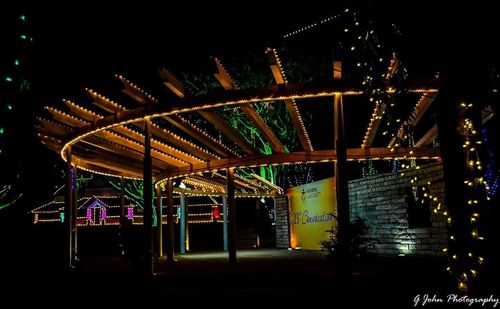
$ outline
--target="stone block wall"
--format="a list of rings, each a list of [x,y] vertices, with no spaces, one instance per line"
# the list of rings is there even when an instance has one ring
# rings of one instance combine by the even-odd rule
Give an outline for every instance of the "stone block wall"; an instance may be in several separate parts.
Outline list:
[[[444,203],[444,187],[442,166],[439,162],[423,165],[417,170],[406,172],[401,177],[401,171],[397,173],[388,173],[351,181],[349,183],[349,193],[351,216],[351,221],[360,216],[369,228],[366,237],[377,240],[370,247],[369,252],[384,255],[425,255],[438,256],[443,255],[442,249],[447,246],[446,218],[441,214],[436,214],[431,211],[431,227],[410,228],[408,222],[406,188],[416,185],[425,185],[428,181],[431,182],[430,191],[432,195],[437,197],[439,202]],[[413,185],[409,182],[417,176],[417,180]]]
[[[288,220],[287,215],[288,217],[288,211],[287,209],[288,205],[286,196],[278,197],[274,198],[275,204],[274,203],[276,218],[275,224],[276,236],[276,248],[289,248],[289,235]]]

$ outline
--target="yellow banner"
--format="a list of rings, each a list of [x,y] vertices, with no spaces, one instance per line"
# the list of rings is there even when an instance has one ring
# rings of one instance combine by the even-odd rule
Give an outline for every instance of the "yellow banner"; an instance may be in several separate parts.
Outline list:
[[[330,234],[325,231],[335,228],[337,224],[332,214],[336,214],[336,203],[335,182],[335,178],[329,178],[320,181],[288,189],[287,194],[289,201],[289,217],[291,232],[291,248],[321,250],[321,241],[327,239]]]

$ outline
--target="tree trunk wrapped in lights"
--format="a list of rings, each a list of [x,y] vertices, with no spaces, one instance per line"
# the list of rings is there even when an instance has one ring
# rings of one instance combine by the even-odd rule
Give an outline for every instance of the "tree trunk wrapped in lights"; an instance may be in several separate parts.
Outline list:
[[[446,198],[445,202],[447,210],[443,214],[447,216],[449,242],[449,246],[443,250],[448,254],[450,264],[447,268],[457,282],[457,286],[460,291],[465,292],[474,287],[475,279],[485,261],[484,252],[484,236],[481,223],[481,218],[485,213],[487,201],[486,184],[484,177],[481,131],[482,122],[481,109],[487,93],[488,75],[484,67],[478,66],[467,66],[468,72],[459,71],[457,66],[450,65],[442,74],[442,86],[438,103],[439,109],[438,126],[446,189]]]

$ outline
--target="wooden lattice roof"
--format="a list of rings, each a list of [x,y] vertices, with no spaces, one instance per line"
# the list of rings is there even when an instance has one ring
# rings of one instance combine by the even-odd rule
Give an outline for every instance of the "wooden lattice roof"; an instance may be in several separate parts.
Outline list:
[[[136,107],[129,109],[91,89],[85,89],[90,101],[86,105],[63,99],[66,111],[53,107],[46,107],[52,119],[40,117],[38,129],[41,141],[49,148],[57,152],[66,161],[66,150],[71,146],[73,163],[84,170],[107,175],[141,179],[143,175],[144,145],[144,119],[151,119],[153,178],[160,182],[169,178],[186,177],[187,182],[201,182],[215,190],[224,190],[224,176],[217,171],[230,167],[251,167],[278,164],[288,164],[336,161],[335,149],[315,150],[296,104],[306,104],[309,99],[343,95],[345,104],[349,104],[349,96],[364,95],[362,88],[337,79],[329,82],[293,84],[288,83],[276,49],[268,49],[262,57],[266,56],[276,85],[252,89],[240,89],[219,59],[214,59],[216,70],[214,76],[225,90],[197,96],[190,94],[179,80],[168,70],[160,68],[159,79],[178,99],[174,102],[162,102],[122,76],[115,76],[122,84],[122,91],[136,102]],[[438,149],[424,147],[400,148],[393,139],[386,148],[370,148],[377,128],[378,113],[383,111],[382,106],[376,106],[361,147],[347,150],[348,160],[384,159],[439,158]],[[285,104],[301,145],[302,151],[287,152],[282,143],[252,106],[255,102],[268,102],[272,104]],[[225,119],[216,110],[223,107],[239,108],[261,134],[272,149],[272,154],[261,154]],[[407,86],[406,93],[422,94],[407,121],[416,124],[437,94],[436,81],[432,79],[425,83]],[[279,188],[255,175],[252,179],[237,177],[236,185],[242,192],[263,193],[279,192]],[[233,142],[238,149],[225,144],[191,122],[186,115],[191,112],[202,118]],[[99,108],[100,112],[93,112],[86,106],[90,103]],[[389,68],[389,74],[397,63],[395,59]],[[322,138],[333,139],[332,134],[325,134]],[[388,86],[387,93],[394,93],[394,89]],[[175,133],[165,123],[178,129]],[[396,135],[403,134],[401,129]]]

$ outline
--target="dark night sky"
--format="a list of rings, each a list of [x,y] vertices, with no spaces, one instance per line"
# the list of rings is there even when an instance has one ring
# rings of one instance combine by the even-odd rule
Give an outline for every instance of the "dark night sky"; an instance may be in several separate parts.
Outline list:
[[[171,6],[164,4],[145,5],[120,3],[106,8],[101,4],[91,4],[74,6],[42,7],[31,7],[24,10],[32,20],[34,41],[33,92],[32,119],[41,112],[43,106],[53,104],[64,98],[83,100],[83,88],[88,87],[106,90],[114,82],[113,73],[123,74],[142,85],[152,80],[159,83],[156,70],[158,66],[179,67],[193,65],[193,62],[223,53],[236,55],[249,48],[263,50],[268,46],[275,46],[284,33],[343,11],[345,1],[328,3],[309,1],[296,4],[272,4],[262,1],[228,5],[212,2],[201,5],[181,2]],[[406,50],[416,61],[438,66],[445,59],[458,59],[466,65],[469,55],[478,56],[480,61],[490,58],[496,51],[494,44],[485,39],[497,28],[493,18],[494,11],[487,7],[448,7],[438,8],[430,1],[420,1],[409,5],[400,1],[390,5],[376,6],[370,11],[380,20],[394,22],[399,25],[406,39]],[[44,163],[35,165],[31,172],[37,175],[45,173],[53,167],[45,162],[58,162],[58,157],[38,144],[31,146]],[[2,14],[16,16],[21,10],[2,10]],[[28,134],[35,134],[32,126],[26,126],[21,130],[29,130]],[[42,184],[36,191],[46,191]],[[30,143],[37,143],[36,137]]]

